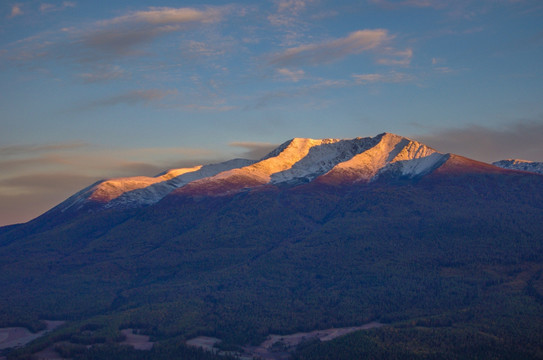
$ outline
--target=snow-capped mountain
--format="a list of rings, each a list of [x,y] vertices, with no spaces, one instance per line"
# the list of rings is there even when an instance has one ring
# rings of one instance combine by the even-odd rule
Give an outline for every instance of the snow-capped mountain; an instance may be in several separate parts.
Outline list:
[[[362,324],[372,319],[385,319],[394,331],[394,319],[425,319],[421,327],[454,323],[471,331],[479,326],[486,331],[490,322],[498,324],[492,341],[508,344],[510,339],[499,338],[504,319],[511,319],[508,328],[519,328],[518,311],[524,311],[525,328],[536,329],[525,335],[536,340],[541,332],[531,324],[543,324],[543,309],[538,304],[543,264],[543,223],[541,219],[543,199],[543,175],[499,167],[452,154],[444,154],[417,141],[386,133],[371,137],[348,139],[291,139],[259,160],[234,159],[223,163],[169,170],[154,177],[135,177],[104,180],[87,187],[48,212],[28,222],[0,228],[0,288],[6,296],[0,297],[0,319],[6,327],[22,319],[37,324],[42,318],[72,319],[59,334],[74,328],[72,336],[85,337],[86,324],[130,324],[141,329],[163,329],[158,334],[190,337],[201,330],[226,340],[264,331],[283,323],[281,333],[293,333],[304,327],[324,328],[345,326],[345,321]],[[499,302],[511,304],[493,318],[463,320],[466,312],[494,314],[497,293]],[[521,333],[513,342],[523,345]]]
[[[441,153],[415,140],[389,133],[383,133],[373,137],[346,139],[319,139],[295,138],[285,142],[260,160],[233,159],[222,163],[170,170],[153,177],[138,177],[116,178],[97,182],[72,196],[52,210],[61,212],[115,208],[131,208],[152,205],[169,196],[223,196],[249,190],[295,186],[310,182],[335,186],[372,182],[388,179],[416,179],[432,173],[467,171],[488,172],[504,171],[497,167],[467,159],[456,155]]]
[[[531,161],[516,159],[509,159],[505,160],[498,161],[493,163],[493,165],[506,169],[518,170],[536,173],[543,174],[543,162],[539,162]]]

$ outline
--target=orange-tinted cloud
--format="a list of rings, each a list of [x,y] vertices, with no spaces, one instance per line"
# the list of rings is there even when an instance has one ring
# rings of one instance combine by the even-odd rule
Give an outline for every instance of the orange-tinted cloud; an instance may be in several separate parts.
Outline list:
[[[361,53],[381,46],[392,38],[385,29],[371,29],[369,30],[359,30],[352,33],[345,37],[319,43],[303,45],[290,48],[272,57],[270,61],[271,64],[282,67],[306,65],[316,65],[328,63],[341,59],[349,55]]]
[[[23,15],[22,6],[21,4],[13,4],[11,8],[11,12],[9,16],[9,18],[13,18],[17,16]]]
[[[147,10],[134,12],[111,19],[98,22],[92,30],[81,37],[82,43],[86,46],[96,50],[114,55],[127,55],[132,53],[133,49],[139,45],[147,43],[161,35],[186,29],[190,26],[194,25],[217,22],[221,19],[225,8],[214,8],[210,7],[203,10],[191,8],[158,8],[152,7]]]
[[[297,82],[302,79],[305,75],[305,72],[302,70],[290,70],[286,68],[279,68],[276,72],[284,78],[288,79],[293,82]]]

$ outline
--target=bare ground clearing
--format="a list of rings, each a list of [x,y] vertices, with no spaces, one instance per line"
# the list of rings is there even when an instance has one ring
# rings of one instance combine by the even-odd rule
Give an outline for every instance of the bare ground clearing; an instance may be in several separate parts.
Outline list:
[[[211,351],[215,350],[215,344],[219,343],[221,340],[217,338],[211,337],[202,336],[195,338],[185,341],[188,346],[198,347],[203,349],[207,351]]]
[[[292,351],[294,351],[299,344],[305,341],[315,340],[326,341],[332,340],[338,337],[360,330],[366,330],[383,326],[383,324],[376,322],[372,322],[361,326],[340,328],[333,328],[302,333],[303,332],[287,335],[269,335],[266,341],[258,346],[248,346],[244,347],[244,354],[240,357],[243,359],[251,359],[255,357],[267,360],[282,360],[289,359]],[[221,340],[216,338],[201,336],[189,340],[185,343],[188,345],[202,348],[208,351],[219,351],[215,346]]]
[[[137,350],[150,350],[153,346],[154,342],[149,341],[150,337],[146,335],[134,334],[134,329],[124,329],[120,332],[127,337],[124,341],[119,344],[123,344],[133,346]]]
[[[0,350],[15,347],[22,346],[40,337],[46,333],[56,328],[64,323],[64,321],[55,321],[43,320],[46,324],[46,329],[42,331],[35,333],[30,332],[27,328],[20,327],[0,328]]]

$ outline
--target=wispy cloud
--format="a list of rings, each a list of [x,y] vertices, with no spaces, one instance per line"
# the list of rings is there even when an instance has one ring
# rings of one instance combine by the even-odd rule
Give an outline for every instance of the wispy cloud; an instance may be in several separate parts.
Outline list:
[[[277,73],[283,78],[285,78],[293,82],[297,82],[302,79],[305,75],[305,72],[302,70],[290,70],[286,68],[279,68],[278,70],[277,68]]]
[[[79,142],[74,142],[72,143],[57,143],[53,144],[31,145],[14,145],[4,146],[0,147],[0,156],[4,157],[13,156],[26,156],[30,154],[45,153],[50,152],[80,149],[87,147],[88,145],[87,143]]]
[[[403,7],[433,8],[442,8],[446,6],[448,1],[446,0],[395,0],[397,1],[391,0],[370,0],[370,2],[378,5],[384,8],[391,9],[397,9]]]
[[[279,0],[275,2],[277,7],[277,12],[268,16],[268,19],[272,25],[280,27],[293,25],[297,18],[300,13],[306,8],[308,4],[314,2],[311,0]]]
[[[293,47],[273,56],[269,62],[273,65],[283,67],[294,65],[315,65],[333,62],[349,55],[361,53],[381,46],[392,38],[385,29],[374,29],[372,30],[360,30],[354,32],[345,37],[314,44],[301,45],[297,47]]]
[[[341,79],[326,79],[317,78],[311,79],[313,83],[295,87],[287,90],[269,91],[258,94],[253,98],[254,102],[253,104],[245,107],[245,109],[254,109],[263,108],[280,101],[292,101],[295,99],[302,97],[307,97],[308,103],[315,104],[314,99],[314,94],[331,89],[335,89],[348,87],[354,85],[354,81]]]
[[[149,24],[156,25],[179,24],[194,22],[214,22],[219,20],[222,13],[220,9],[211,7],[204,10],[200,10],[193,8],[180,8],[158,7],[152,7],[147,10],[134,12],[107,20],[102,21],[100,24],[104,26],[132,24]]]
[[[40,12],[44,13],[51,12],[60,11],[64,10],[68,8],[72,8],[76,7],[76,3],[71,1],[65,1],[61,3],[63,4],[57,5],[49,3],[42,3],[39,8]]]
[[[113,106],[121,104],[146,104],[163,99],[167,96],[177,94],[177,90],[174,89],[170,90],[151,89],[149,90],[138,90],[120,94],[110,97],[108,97],[94,101],[89,104],[78,108],[81,109],[91,109],[99,107]]]
[[[376,62],[381,65],[396,66],[406,66],[410,64],[413,53],[412,49],[409,48],[404,50],[398,50],[391,48],[386,48],[382,50],[386,57],[380,58]]]
[[[479,0],[475,1],[471,0],[456,0],[452,1],[448,0],[369,0],[369,2],[387,10],[400,10],[406,8],[431,9],[441,11],[446,15],[454,19],[472,19],[483,14],[487,13],[493,8],[507,6],[514,6],[519,4],[526,5],[533,1],[527,0]]]
[[[0,195],[6,195],[10,193],[17,193],[21,194],[29,193],[33,193],[37,191],[49,190],[60,190],[68,188],[78,189],[73,185],[78,183],[89,184],[96,178],[87,176],[62,172],[60,173],[36,173],[28,175],[23,175],[0,179]]]
[[[137,79],[141,82],[151,80],[164,81],[159,77],[165,77],[167,82],[172,80],[171,70],[167,75],[166,68],[176,68],[177,76],[189,67],[195,69],[206,68],[208,77],[219,78],[228,73],[226,66],[226,53],[233,53],[233,49],[239,45],[236,37],[224,35],[217,26],[228,15],[242,16],[241,7],[229,6],[190,8],[159,8],[153,7],[140,11],[127,12],[116,17],[90,22],[83,22],[78,26],[66,27],[55,30],[47,30],[9,44],[0,50],[0,65],[33,71],[33,75],[42,76],[46,71],[50,71],[59,64],[63,64],[62,76],[71,76],[80,82],[87,84],[112,81]],[[122,94],[111,99],[105,99],[95,102],[91,106],[106,106],[124,102],[129,103],[152,100],[157,101],[156,93],[139,91],[128,94]],[[53,9],[50,3],[43,3],[41,10],[45,12],[53,11],[72,6],[73,2],[64,2]],[[174,33],[178,35],[173,43],[160,42],[164,36]],[[189,88],[186,92],[193,93],[199,89]],[[157,71],[149,70],[163,67]]]
[[[23,15],[22,5],[20,4],[14,4],[13,6],[12,4],[10,15],[7,17],[12,18],[13,18],[17,16]]]
[[[315,0],[275,0],[275,11],[268,15],[267,19],[277,32],[282,34],[280,42],[282,46],[294,46],[300,44],[302,40],[308,36],[309,29],[313,26],[308,20],[307,22],[310,9],[314,9],[318,7],[310,6],[318,2]]]
[[[87,72],[78,74],[78,77],[83,80],[84,83],[92,83],[108,81],[112,80],[116,80],[130,77],[130,73],[117,65],[100,65],[92,72]]]
[[[212,47],[208,43],[201,41],[189,40],[184,44],[183,49],[197,56],[216,56],[224,54],[225,50],[224,46],[222,47]]]
[[[219,104],[198,104],[200,103],[185,104],[179,107],[184,109],[185,110],[192,111],[215,112],[226,112],[238,109],[238,107],[234,105],[230,105],[224,104],[223,102]]]
[[[82,43],[86,46],[104,53],[115,55],[127,55],[132,54],[135,48],[140,45],[145,44],[162,35],[187,29],[191,26],[216,22],[220,20],[226,8],[209,7],[202,10],[191,8],[157,8],[153,7],[144,11],[137,11],[110,19],[97,22],[91,31],[81,36]]]
[[[390,71],[382,73],[352,74],[350,78],[338,79],[329,79],[306,76],[302,85],[295,85],[287,89],[264,92],[256,95],[253,99],[254,101],[252,106],[248,106],[244,109],[256,109],[265,107],[280,102],[286,102],[305,97],[313,105],[318,93],[327,91],[360,86],[365,86],[370,84],[385,83],[391,84],[396,83],[407,83],[414,82],[418,79],[416,75],[405,72]],[[284,76],[290,75],[290,70],[286,70]],[[320,106],[324,106],[326,101],[320,101]]]
[[[483,161],[491,162],[509,158],[517,158],[538,161],[543,161],[543,127],[543,119],[537,120],[520,120],[506,124],[499,128],[494,128],[477,125],[472,125],[454,129],[444,129],[425,135],[415,136],[413,137],[441,151],[454,153]]]
[[[381,83],[396,83],[412,81],[416,78],[410,74],[395,72],[390,72],[388,73],[380,73],[358,74],[353,74],[352,76],[356,84],[360,84]]]
[[[241,155],[243,158],[254,159],[259,159],[263,157],[269,153],[279,145],[266,142],[232,142],[227,145],[234,147],[242,148],[246,151]]]

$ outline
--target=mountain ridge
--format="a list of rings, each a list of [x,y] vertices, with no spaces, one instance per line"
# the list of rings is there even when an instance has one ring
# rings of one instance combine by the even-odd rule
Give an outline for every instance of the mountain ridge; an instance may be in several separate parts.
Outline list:
[[[167,196],[223,196],[235,194],[241,191],[300,185],[310,182],[332,186],[345,186],[357,183],[369,183],[387,178],[417,179],[435,172],[442,173],[449,171],[497,171],[498,167],[473,160],[461,160],[454,155],[442,153],[415,140],[387,132],[371,137],[360,137],[349,139],[324,139],[294,138],[283,143],[259,160],[234,159],[219,163],[167,170],[153,177],[140,176],[108,179],[97,182],[73,195],[49,211],[55,213],[135,208],[156,204]]]

